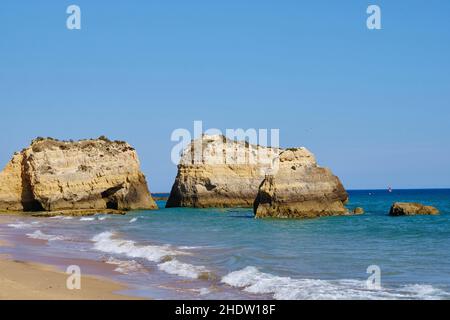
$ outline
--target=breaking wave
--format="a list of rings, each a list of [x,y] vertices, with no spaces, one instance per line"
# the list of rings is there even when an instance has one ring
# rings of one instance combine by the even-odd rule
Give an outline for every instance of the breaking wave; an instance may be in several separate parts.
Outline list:
[[[57,241],[66,240],[66,238],[62,236],[50,235],[44,233],[39,230],[38,230],[33,233],[31,233],[27,234],[27,237],[33,239],[43,240],[50,241]]]
[[[239,271],[233,272],[223,277],[222,282],[230,286],[243,289],[246,292],[253,294],[265,294],[273,296],[274,299],[279,300],[359,300],[406,299],[410,300],[419,299],[429,299],[433,300],[440,299],[449,298],[450,294],[444,291],[429,285],[413,285],[405,286],[393,289],[382,288],[381,290],[370,290],[367,286],[365,281],[353,280],[326,280],[304,279],[293,279],[289,277],[283,277],[261,272],[256,267],[247,267]]]
[[[33,227],[33,224],[25,223],[20,221],[20,222],[8,224],[8,228],[9,227],[17,229],[29,229]]]
[[[69,220],[73,220],[73,217],[69,216],[55,216],[48,218],[50,219],[54,219]]]
[[[143,266],[134,260],[128,261],[121,260],[114,258],[110,257],[106,262],[107,264],[114,265],[116,266],[115,271],[126,275],[130,274],[131,273],[142,272],[146,269]]]
[[[80,221],[93,221],[96,219],[93,217],[84,217],[80,218]]]
[[[210,272],[203,266],[196,266],[189,264],[183,263],[175,259],[162,263],[158,265],[159,269],[169,274],[176,275],[182,277],[196,279],[208,277]]]
[[[149,245],[138,245],[134,241],[115,238],[113,232],[103,232],[93,237],[92,240],[94,243],[94,249],[102,252],[125,255],[130,258],[140,258],[145,259],[151,262],[158,263],[158,267],[160,270],[170,274],[188,278],[198,278],[209,272],[204,266],[196,266],[180,262],[173,257],[178,256],[188,255],[190,254],[168,245],[163,246]]]

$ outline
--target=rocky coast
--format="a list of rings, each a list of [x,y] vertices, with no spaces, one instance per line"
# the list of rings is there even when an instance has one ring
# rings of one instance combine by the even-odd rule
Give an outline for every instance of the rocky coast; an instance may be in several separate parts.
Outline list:
[[[40,138],[33,140],[30,146],[14,154],[11,160],[0,174],[0,211],[38,212],[77,211],[79,215],[85,210],[90,214],[97,211],[125,211],[139,209],[158,209],[150,194],[145,176],[141,171],[138,157],[136,151],[128,143],[121,141],[111,141],[106,138],[102,137],[94,140],[68,141],[61,141],[49,138]]]
[[[178,173],[166,207],[193,207],[197,208],[218,207],[254,207],[255,216],[259,218],[275,217],[280,218],[310,218],[320,216],[349,214],[348,210],[344,205],[348,199],[348,195],[338,177],[334,176],[329,169],[318,166],[314,155],[305,148],[280,149],[253,145],[244,141],[233,141],[217,134],[216,136],[204,136],[195,140],[184,150],[178,169]]]

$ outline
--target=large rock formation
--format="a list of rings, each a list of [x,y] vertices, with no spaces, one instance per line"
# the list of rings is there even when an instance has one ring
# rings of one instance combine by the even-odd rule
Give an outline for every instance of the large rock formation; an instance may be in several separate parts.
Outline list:
[[[277,149],[253,145],[246,142],[239,142],[230,140],[220,135],[205,135],[190,144],[183,152],[178,168],[178,173],[166,207],[195,207],[199,208],[214,207],[252,207],[260,185],[265,175],[272,165],[272,161],[279,155]]]
[[[267,175],[261,185],[254,206],[254,211],[257,218],[273,217],[278,218],[309,218],[321,216],[340,215],[348,214],[348,210],[344,206],[348,199],[348,196],[339,179],[331,173],[329,169],[319,167],[312,153],[304,148],[290,149],[281,152],[280,156],[279,169],[272,175]]]
[[[0,174],[0,210],[17,211],[23,210],[31,200],[30,194],[30,190],[23,188],[23,185],[30,185],[24,182],[25,176],[22,176],[23,157],[23,153],[16,153]]]
[[[156,209],[157,207],[150,195],[145,177],[141,171],[138,157],[135,150],[125,142],[116,141],[112,142],[105,138],[100,138],[96,140],[84,140],[76,142],[59,141],[52,139],[38,138],[32,142],[31,146],[14,155],[12,159],[0,174],[0,211],[48,211],[71,210],[94,210],[110,209],[123,210],[146,209]]]
[[[391,208],[389,214],[392,216],[398,216],[421,215],[437,215],[439,214],[439,210],[434,207],[430,206],[426,206],[419,203],[403,203],[397,202],[399,203],[394,203]]]
[[[286,150],[258,146],[243,142],[231,141],[222,136],[205,136],[193,141],[183,153],[178,169],[178,174],[166,207],[250,207],[254,206],[256,217],[308,217],[337,214],[345,214],[349,211],[343,206],[348,196],[338,178],[334,176],[328,169],[318,167],[314,157],[310,152],[303,148]]]

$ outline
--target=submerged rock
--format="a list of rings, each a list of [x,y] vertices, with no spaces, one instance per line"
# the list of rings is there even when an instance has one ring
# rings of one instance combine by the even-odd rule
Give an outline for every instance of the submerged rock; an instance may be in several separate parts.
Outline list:
[[[422,204],[418,203],[403,203],[397,202],[392,205],[389,215],[393,216],[397,216],[420,215],[438,215],[440,211],[436,208],[431,206],[426,206]]]
[[[12,159],[0,174],[0,210],[7,211],[49,211],[72,210],[117,210],[156,209],[157,207],[149,192],[145,176],[141,171],[137,153],[130,145],[125,142],[116,141],[112,142],[105,138],[72,142],[38,138],[32,142],[31,146],[14,155]]]
[[[254,212],[257,218],[275,217],[276,218],[312,218],[321,216],[342,215],[348,214],[348,210],[343,206],[348,200],[348,195],[340,181],[337,177],[333,175],[329,169],[319,167],[312,153],[304,148],[284,150],[280,155],[280,160],[279,169],[272,175],[266,176],[259,189],[257,197],[254,204]]]
[[[272,165],[272,161],[278,156],[278,149],[254,145],[244,142],[232,141],[220,135],[205,135],[190,144],[183,152],[178,168],[178,173],[169,198],[167,202],[167,207],[194,207],[198,208],[217,207],[251,207],[258,192],[258,188],[267,172]]]

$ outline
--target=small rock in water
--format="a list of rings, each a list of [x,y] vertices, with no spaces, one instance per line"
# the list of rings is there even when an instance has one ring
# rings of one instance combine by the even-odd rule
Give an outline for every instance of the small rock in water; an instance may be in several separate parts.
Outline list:
[[[438,215],[440,211],[436,208],[431,206],[426,206],[422,204],[418,203],[403,203],[397,202],[399,203],[394,203],[391,208],[390,211],[389,215],[393,216],[397,216],[420,215]]]
[[[363,208],[359,207],[355,208],[352,212],[354,213],[352,214],[359,215],[364,214],[365,212],[365,210]]]

